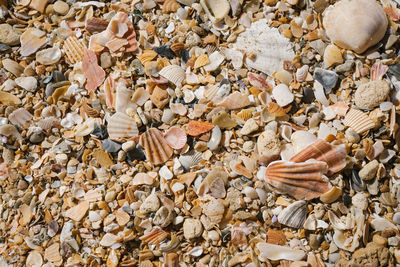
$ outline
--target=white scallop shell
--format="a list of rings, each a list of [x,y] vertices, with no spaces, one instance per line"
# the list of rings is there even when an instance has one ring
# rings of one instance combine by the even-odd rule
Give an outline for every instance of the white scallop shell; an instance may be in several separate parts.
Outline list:
[[[202,159],[202,153],[192,150],[185,154],[180,156],[179,159],[179,161],[183,167],[187,170],[191,169],[189,168],[199,163]]]
[[[162,76],[174,84],[179,87],[181,85],[185,78],[185,73],[184,69],[176,65],[170,65],[165,67],[158,73]]]
[[[108,123],[107,131],[111,139],[116,139],[126,137],[130,137],[137,136],[139,133],[135,120],[123,113],[119,112],[118,112],[111,116],[111,117]]]
[[[368,115],[359,110],[354,109],[350,109],[350,110],[346,115],[343,122],[344,124],[345,125],[350,127],[359,134],[361,134],[375,127],[375,123],[368,117]]]

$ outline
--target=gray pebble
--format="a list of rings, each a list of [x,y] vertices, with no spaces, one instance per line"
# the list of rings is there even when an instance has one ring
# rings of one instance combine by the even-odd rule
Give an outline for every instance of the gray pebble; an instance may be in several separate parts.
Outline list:
[[[331,91],[336,85],[339,77],[337,73],[333,71],[325,70],[320,68],[316,68],[314,72],[314,79],[321,83],[323,87],[326,94],[330,93]]]

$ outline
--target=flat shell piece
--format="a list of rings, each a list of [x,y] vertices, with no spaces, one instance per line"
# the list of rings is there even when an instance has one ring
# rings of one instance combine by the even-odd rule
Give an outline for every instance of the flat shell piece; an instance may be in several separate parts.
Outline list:
[[[114,164],[109,154],[110,153],[108,153],[102,149],[98,148],[99,149],[95,149],[93,153],[93,157],[101,167],[106,168],[108,168]]]
[[[213,129],[214,127],[214,125],[212,123],[199,121],[191,121],[187,126],[187,133],[192,136],[197,136],[201,134],[205,133]]]
[[[87,80],[87,82],[85,88],[90,91],[94,91],[98,88],[97,87],[101,85],[105,79],[105,71],[98,65],[97,58],[96,54],[91,50],[86,50],[83,57],[82,68],[84,73]]]
[[[46,33],[38,29],[34,28],[29,28],[21,35],[20,39],[21,43],[21,56],[27,56],[31,55],[36,52],[40,48],[46,44]]]
[[[375,127],[375,124],[366,114],[359,110],[354,109],[350,109],[350,110],[346,115],[343,122],[344,124],[345,125],[350,127],[359,134],[361,134]]]
[[[169,146],[167,142],[164,138],[162,134],[159,130],[155,128],[151,128],[140,136],[140,145],[145,148],[146,156],[149,161],[154,164],[157,165],[161,164],[167,161],[171,157],[173,153],[173,149]]]
[[[0,102],[5,105],[10,106],[16,106],[21,104],[22,103],[20,99],[16,96],[10,93],[2,91],[0,91]]]
[[[69,62],[72,64],[74,64],[78,62],[81,62],[83,59],[85,48],[79,40],[74,36],[70,36],[65,40],[63,48],[67,57]]]
[[[247,106],[250,105],[250,101],[248,95],[244,94],[241,93],[236,91],[228,96],[222,101],[217,104],[217,106],[220,106],[225,107],[225,108],[230,110],[242,108]]]
[[[293,249],[289,247],[266,243],[262,242],[258,242],[256,246],[257,248],[260,252],[260,256],[266,259],[273,260],[283,260],[298,261],[302,259],[306,254],[305,252],[301,250]]]
[[[181,86],[182,83],[186,76],[185,74],[185,70],[180,67],[181,66],[173,65],[169,65],[160,70],[159,74],[165,78],[169,81],[177,86]]]
[[[66,216],[76,221],[81,221],[86,214],[89,208],[89,202],[87,201],[82,201],[82,202],[66,211]]]

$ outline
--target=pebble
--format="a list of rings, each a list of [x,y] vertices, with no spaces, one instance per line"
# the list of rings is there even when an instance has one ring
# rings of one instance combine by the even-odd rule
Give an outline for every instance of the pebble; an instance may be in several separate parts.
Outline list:
[[[379,105],[386,100],[389,94],[390,90],[389,84],[384,80],[374,80],[376,81],[371,81],[367,83],[361,84],[357,89],[355,93],[355,102],[358,107],[364,109],[370,109],[375,107]]]
[[[387,43],[386,41],[385,48],[386,50],[391,48],[398,40],[399,38],[399,36],[391,34],[388,38]]]
[[[37,89],[37,80],[33,77],[20,77],[16,79],[15,78],[15,83],[20,87],[28,91],[33,92]]]
[[[136,144],[135,141],[126,141],[128,142],[124,142],[122,145],[122,150],[126,152],[134,148],[135,148]]]
[[[69,5],[66,3],[62,1],[56,1],[53,5],[53,7],[54,11],[61,15],[66,15],[68,13],[69,9]]]
[[[332,44],[329,44],[325,49],[323,58],[325,67],[328,68],[333,65],[343,63],[343,58],[340,50],[336,45]]]
[[[368,200],[366,194],[362,192],[359,192],[353,196],[352,199],[352,203],[354,206],[363,210],[366,210],[368,206]]]
[[[276,86],[275,86],[272,92],[272,94],[274,98],[279,106],[283,107],[293,102],[294,98],[294,96],[292,92],[290,92],[289,87],[285,84],[280,84]]]
[[[321,242],[320,241],[317,234],[310,234],[309,238],[309,242],[310,246],[313,250],[317,250],[319,247]]]
[[[183,226],[184,237],[189,240],[198,237],[200,237],[203,231],[203,227],[199,219],[185,219]]]
[[[396,236],[392,237],[389,237],[388,240],[388,244],[389,246],[398,247],[400,243],[400,237]]]
[[[258,137],[257,144],[257,149],[260,156],[261,157],[265,157],[266,159],[270,159],[275,157],[279,155],[281,148],[280,140],[279,139],[274,131],[270,130],[266,130]]]
[[[337,73],[333,71],[321,69],[322,68],[316,68],[314,72],[314,79],[320,83],[323,87],[326,94],[330,93],[331,91],[336,85],[339,77]]]
[[[18,35],[11,25],[7,24],[0,24],[0,43],[3,43],[7,45],[18,45],[20,42],[20,35]]]
[[[373,239],[372,239],[374,243],[379,245],[382,246],[386,246],[388,241],[387,238],[381,236],[377,234],[376,233],[373,237]]]
[[[360,135],[355,132],[352,128],[348,128],[345,132],[345,136],[348,141],[349,142],[355,144],[357,144],[360,140]]]
[[[376,177],[377,170],[379,166],[379,162],[377,160],[373,160],[367,164],[361,169],[359,173],[359,177],[363,180],[367,181],[371,180]]]
[[[113,190],[109,191],[108,191],[105,196],[105,201],[107,202],[111,202],[115,199],[116,195],[116,192]]]
[[[252,118],[248,120],[247,120],[244,125],[240,132],[243,135],[247,135],[258,130],[259,127],[256,120]]]
[[[309,104],[313,102],[315,98],[314,92],[312,88],[308,87],[305,87],[303,90],[303,96],[302,101],[307,104]]]
[[[335,68],[336,72],[341,73],[343,73],[350,72],[353,68],[355,64],[356,63],[352,60],[349,60],[344,63],[340,65],[339,65]]]
[[[152,212],[156,212],[159,208],[160,206],[160,202],[158,198],[155,194],[150,194],[144,201],[140,207],[140,213],[145,214]]]
[[[100,63],[102,68],[105,69],[110,68],[112,65],[112,58],[110,53],[108,52],[103,52],[100,56]]]
[[[275,73],[274,77],[282,83],[288,86],[293,79],[293,74],[285,70],[282,70]]]
[[[121,148],[121,144],[118,143],[109,139],[106,139],[102,141],[102,147],[106,152],[115,153],[113,152],[118,152]]]
[[[30,142],[37,144],[42,142],[43,141],[45,136],[44,135],[44,134],[40,132],[41,133],[34,133],[30,136],[29,141],[30,139]]]
[[[220,238],[220,236],[217,231],[213,230],[212,230],[208,232],[207,235],[210,240],[214,241],[218,241]]]
[[[393,216],[393,222],[396,224],[400,225],[400,212],[396,212]]]

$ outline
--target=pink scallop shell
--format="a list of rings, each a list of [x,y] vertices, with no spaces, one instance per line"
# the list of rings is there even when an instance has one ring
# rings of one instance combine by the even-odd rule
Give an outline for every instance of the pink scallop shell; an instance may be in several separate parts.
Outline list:
[[[184,130],[178,127],[171,127],[164,135],[164,137],[166,141],[172,148],[176,149],[180,149],[184,147],[187,142],[187,136]]]

